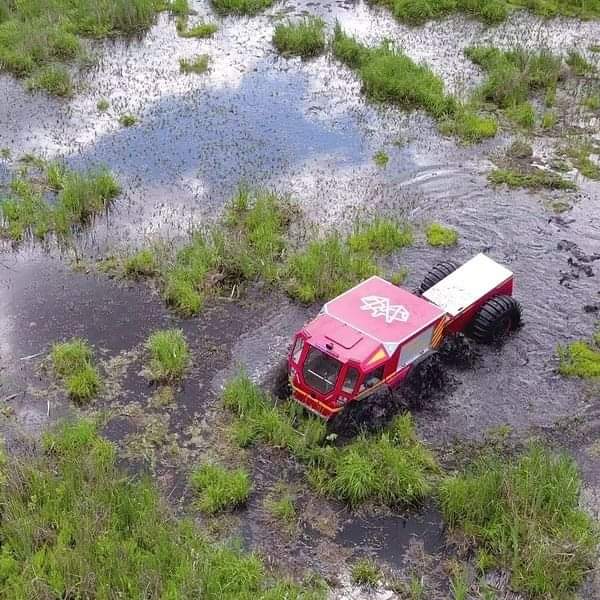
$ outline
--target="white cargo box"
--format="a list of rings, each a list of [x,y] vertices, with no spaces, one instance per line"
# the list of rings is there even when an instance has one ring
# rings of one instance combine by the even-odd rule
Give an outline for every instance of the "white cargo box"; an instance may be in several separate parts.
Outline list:
[[[431,288],[423,293],[423,297],[444,310],[451,316],[456,316],[494,289],[500,286],[511,278],[514,273],[485,255],[480,253],[471,259]]]

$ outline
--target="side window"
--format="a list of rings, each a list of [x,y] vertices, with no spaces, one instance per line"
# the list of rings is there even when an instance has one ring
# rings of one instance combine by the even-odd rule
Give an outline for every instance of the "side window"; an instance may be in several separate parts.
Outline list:
[[[357,382],[359,373],[357,369],[353,367],[349,367],[344,382],[342,386],[342,390],[347,393],[351,393],[353,392]]]
[[[378,368],[368,373],[364,378],[359,391],[362,391],[368,388],[372,387],[378,383],[383,379],[384,366],[383,365]]]
[[[303,348],[304,342],[303,338],[299,336],[296,339],[292,353],[292,359],[294,363],[297,363],[300,357]]]

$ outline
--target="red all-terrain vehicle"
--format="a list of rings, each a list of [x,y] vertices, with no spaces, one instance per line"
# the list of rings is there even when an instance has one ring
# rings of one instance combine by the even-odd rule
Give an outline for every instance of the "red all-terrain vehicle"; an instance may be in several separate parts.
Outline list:
[[[521,320],[521,307],[513,297],[513,273],[481,253],[459,267],[449,261],[436,265],[425,278],[416,295],[375,275],[325,304],[319,315],[296,334],[288,360],[289,378],[294,399],[311,411],[328,420],[352,403],[365,404],[378,390],[398,388],[415,368],[439,349],[446,337],[452,334],[464,333],[478,341],[487,342],[500,338],[518,326]]]

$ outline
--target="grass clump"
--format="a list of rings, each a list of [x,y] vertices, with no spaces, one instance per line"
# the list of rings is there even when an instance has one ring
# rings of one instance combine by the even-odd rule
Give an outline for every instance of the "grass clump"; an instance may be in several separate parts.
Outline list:
[[[55,374],[64,381],[69,396],[77,402],[86,402],[92,399],[100,387],[100,378],[96,368],[92,365],[93,353],[92,348],[84,339],[74,338],[66,342],[54,344],[51,351],[50,357]]]
[[[474,108],[463,105],[459,105],[454,115],[443,119],[440,123],[440,131],[446,135],[453,135],[459,138],[464,142],[470,144],[475,143],[479,143],[488,138],[494,137],[498,130],[498,123],[494,117],[482,115]]]
[[[162,382],[168,382],[178,379],[182,377],[188,365],[190,358],[188,345],[182,330],[172,329],[154,332],[148,339],[146,343],[146,347],[150,355],[150,362],[149,369],[152,380]]]
[[[387,42],[375,48],[366,47],[343,32],[339,24],[336,24],[332,45],[334,56],[356,71],[362,82],[365,94],[373,100],[393,103],[408,109],[422,109],[440,122],[443,131],[457,135],[468,141],[478,141],[484,137],[495,135],[496,129],[492,120],[481,117],[474,111],[461,106],[453,96],[445,94],[443,80],[433,73],[428,66],[416,64],[407,55]]]
[[[307,303],[336,296],[362,280],[378,273],[379,269],[375,263],[371,252],[353,251],[346,242],[336,235],[332,235],[322,240],[311,241],[304,251],[298,253],[290,258],[287,269],[288,291],[292,297]]]
[[[294,402],[278,406],[243,373],[226,383],[223,398],[225,406],[237,415],[233,433],[238,442],[245,446],[260,442],[286,449],[307,467],[309,480],[318,492],[336,498],[353,506],[368,502],[391,505],[418,503],[431,491],[431,477],[438,471],[433,455],[416,439],[411,415],[406,414],[396,418],[386,431],[371,437],[364,435],[345,445],[337,447],[325,443],[326,426],[322,420],[312,416],[303,416]]]
[[[263,10],[269,7],[273,4],[274,0],[211,0],[212,6],[217,13],[223,15],[254,15]]]
[[[590,158],[590,154],[600,154],[600,147],[589,140],[574,140],[565,148],[564,153],[571,161],[581,174],[591,179],[600,180],[600,166]]]
[[[354,584],[373,588],[377,586],[382,576],[381,571],[375,562],[372,559],[364,558],[359,560],[352,566],[351,573],[352,580]]]
[[[356,225],[353,233],[348,239],[348,244],[351,250],[357,252],[376,252],[380,254],[389,254],[398,249],[412,245],[414,238],[412,230],[408,225],[391,219],[381,218],[376,218],[368,223],[361,223]]]
[[[207,233],[195,232],[190,243],[179,251],[174,261],[165,268],[162,274],[164,294],[167,302],[184,315],[196,314],[201,308],[206,297],[224,284],[237,285],[244,281],[262,278],[268,282],[273,282],[277,279],[285,245],[284,235],[288,228],[293,208],[288,200],[268,191],[254,191],[242,186],[227,206],[224,220],[218,227]]]
[[[577,76],[584,76],[592,74],[596,72],[596,68],[594,64],[590,63],[585,57],[575,50],[570,50],[567,55],[566,62]]]
[[[98,111],[101,112],[107,112],[110,107],[110,103],[107,99],[103,98],[99,99],[96,106]]]
[[[191,484],[199,496],[197,503],[198,508],[204,512],[212,514],[244,505],[249,497],[251,490],[251,482],[248,473],[243,469],[230,470],[215,464],[204,464],[194,471],[190,478]]]
[[[333,48],[335,56],[350,67],[356,69],[362,81],[365,93],[374,100],[395,103],[409,109],[422,108],[436,118],[453,113],[455,109],[455,102],[453,98],[445,95],[443,81],[426,66],[417,64],[401,51],[386,43],[376,48],[369,48],[360,44],[345,34],[337,24],[334,33]]]
[[[573,182],[553,172],[537,168],[523,169],[493,169],[488,176],[489,181],[495,185],[500,185],[505,184],[512,188],[547,189],[574,190],[576,186]]]
[[[36,181],[18,178],[11,182],[11,194],[6,198],[0,200],[0,232],[16,241],[20,241],[29,233],[40,239],[44,239],[51,232],[65,237],[70,234],[76,226],[86,225],[110,206],[113,200],[120,192],[119,184],[109,171],[102,168],[80,173],[73,171],[58,163],[47,164],[43,162],[39,166],[42,172]],[[56,196],[50,201],[45,198],[44,192],[48,190],[52,191]]]
[[[158,271],[158,264],[156,255],[152,250],[147,248],[139,251],[126,259],[123,266],[126,277],[136,279],[154,276]]]
[[[273,44],[281,54],[285,55],[300,56],[304,58],[315,56],[323,52],[326,44],[325,33],[325,22],[319,17],[310,16],[298,22],[289,21],[285,24],[281,23],[276,25],[273,37]]]
[[[73,91],[70,73],[64,66],[52,64],[39,68],[27,81],[27,88],[31,91],[43,91],[55,96],[62,97],[67,97],[71,96]]]
[[[429,245],[436,247],[447,247],[456,245],[458,240],[458,232],[453,228],[444,226],[438,223],[431,223],[426,230],[426,238]]]
[[[297,513],[295,505],[295,498],[290,494],[283,494],[280,498],[267,500],[265,505],[270,514],[276,519],[282,522],[288,526],[293,526],[297,519]]]
[[[533,109],[528,102],[529,95],[535,91],[554,92],[561,77],[561,69],[562,59],[546,50],[542,50],[536,53],[522,49],[504,51],[488,46],[476,46],[465,49],[466,56],[476,64],[480,65],[487,72],[487,78],[477,91],[476,95],[502,109],[507,109],[507,115],[523,126],[530,127],[534,118]]]
[[[125,113],[127,114],[124,114],[119,117],[119,121],[120,125],[127,128],[133,126],[137,123],[138,119],[135,115],[129,113]]]
[[[439,492],[443,514],[450,527],[459,529],[493,558],[496,565],[510,569],[513,589],[539,597],[562,598],[581,584],[592,563],[597,542],[597,531],[591,519],[579,507],[581,481],[575,462],[564,454],[556,455],[540,446],[533,446],[517,460],[507,462],[505,457],[489,456],[482,459],[466,472],[447,479],[441,484]]]
[[[596,93],[585,97],[582,103],[585,107],[591,110],[596,110],[600,109],[600,93]]]
[[[34,0],[24,0],[17,2],[4,1],[0,3],[0,69],[19,77],[28,77],[28,87],[61,96],[68,96],[72,93],[71,77],[64,65],[86,55],[80,36],[99,37],[137,33],[150,27],[159,8],[158,0],[101,0],[97,2],[82,0],[75,2],[68,0],[56,0],[41,3]]]
[[[505,111],[506,116],[516,124],[525,129],[532,129],[535,124],[535,111],[530,102],[523,102],[523,103],[508,107]]]
[[[209,59],[210,61],[209,55],[203,54],[195,57],[191,59],[187,59],[183,58],[179,60],[180,68],[180,72],[186,74],[194,73],[199,74],[205,73],[208,69]]]
[[[215,23],[209,22],[200,22],[189,28],[185,27],[186,26],[176,28],[180,37],[189,38],[208,38],[213,36],[218,31],[218,27]]]
[[[555,111],[546,111],[542,117],[541,125],[543,129],[551,129],[556,125],[558,121],[558,117]]]
[[[378,167],[382,168],[386,167],[389,161],[389,156],[384,150],[380,150],[373,155],[373,159],[375,163]]]
[[[202,598],[206,600],[233,600],[241,598],[280,598],[285,597],[295,600],[319,600],[326,595],[315,587],[290,584],[269,573],[256,555],[244,552],[232,545],[222,545],[209,542],[190,520],[177,519],[166,506],[149,478],[132,477],[118,469],[116,448],[100,436],[90,421],[80,421],[63,425],[43,436],[43,453],[10,458],[2,467],[3,484],[0,488],[0,500],[3,510],[0,532],[2,539],[0,595],[6,598]]]
[[[558,346],[559,365],[558,370],[563,376],[584,378],[587,379],[596,377],[600,377],[600,330],[594,334],[591,342],[581,340],[573,342],[565,346]]]

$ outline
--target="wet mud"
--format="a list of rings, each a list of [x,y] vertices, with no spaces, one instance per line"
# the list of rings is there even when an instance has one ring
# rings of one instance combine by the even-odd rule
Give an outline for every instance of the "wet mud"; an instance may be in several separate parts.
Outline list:
[[[481,440],[490,429],[507,427],[521,440],[538,433],[573,451],[584,473],[586,506],[597,516],[600,509],[600,394],[596,388],[557,375],[556,346],[592,334],[600,305],[600,185],[573,173],[580,190],[568,194],[569,211],[558,216],[548,210],[549,203],[565,198],[562,192],[532,192],[489,187],[486,177],[494,158],[512,139],[508,133],[471,148],[441,136],[427,115],[366,103],[355,76],[327,55],[308,61],[278,58],[269,42],[276,19],[308,12],[321,14],[331,28],[335,21],[371,45],[392,37],[414,59],[426,61],[454,93],[467,94],[483,76],[461,53],[469,44],[489,42],[507,48],[519,43],[562,51],[600,39],[600,23],[557,19],[546,22],[520,13],[492,29],[459,16],[413,29],[397,24],[388,13],[361,2],[283,3],[252,19],[224,18],[213,40],[190,40],[177,37],[173,20],[164,15],[142,40],[89,42],[99,62],[81,77],[78,94],[69,102],[26,93],[19,82],[0,74],[0,148],[10,148],[12,159],[0,159],[0,186],[18,169],[17,158],[26,153],[62,158],[75,168],[104,163],[116,172],[125,190],[112,209],[64,250],[51,243],[0,246],[0,426],[7,440],[38,434],[51,423],[73,413],[103,415],[105,434],[118,443],[129,464],[153,472],[173,504],[185,512],[192,501],[185,477],[195,462],[206,456],[252,465],[256,490],[247,512],[232,516],[231,532],[295,573],[311,566],[339,579],[343,598],[361,598],[349,582],[347,566],[356,555],[373,554],[393,570],[403,573],[416,545],[439,563],[445,555],[440,515],[432,508],[405,515],[356,515],[312,494],[288,457],[272,451],[236,455],[227,439],[228,422],[218,402],[223,383],[242,365],[258,381],[267,384],[293,333],[320,308],[301,306],[267,287],[250,286],[240,300],[217,298],[197,317],[181,320],[166,309],[161,299],[144,283],[127,283],[82,266],[97,258],[135,249],[151,239],[184,239],[191,227],[219,218],[223,204],[241,181],[290,194],[300,205],[307,221],[305,240],[319,231],[346,230],[359,215],[384,214],[409,219],[419,231],[431,220],[457,227],[461,238],[456,248],[431,249],[420,232],[414,246],[381,261],[388,273],[408,266],[407,289],[416,289],[431,266],[442,260],[464,261],[482,251],[515,271],[516,296],[523,305],[524,323],[502,346],[450,348],[442,362],[447,384],[436,392],[434,404],[414,413],[419,435],[441,451],[459,441]],[[53,342],[75,336],[90,340],[106,383],[97,401],[89,408],[75,408],[43,366]],[[163,398],[144,374],[144,341],[153,330],[173,326],[183,328],[192,350],[194,363],[182,383]],[[295,535],[289,535],[265,513],[262,502],[276,481],[287,478],[298,486],[299,522]],[[206,52],[212,57],[207,76],[181,76],[178,59]],[[117,122],[125,111],[140,117],[137,126],[124,129]],[[391,157],[385,170],[375,166],[372,155],[383,148]],[[541,158],[554,141],[541,135],[533,145]],[[193,2],[199,17],[214,18],[206,2]],[[100,97],[112,104],[106,115],[95,110]],[[599,599],[597,582],[589,582],[586,597]]]

